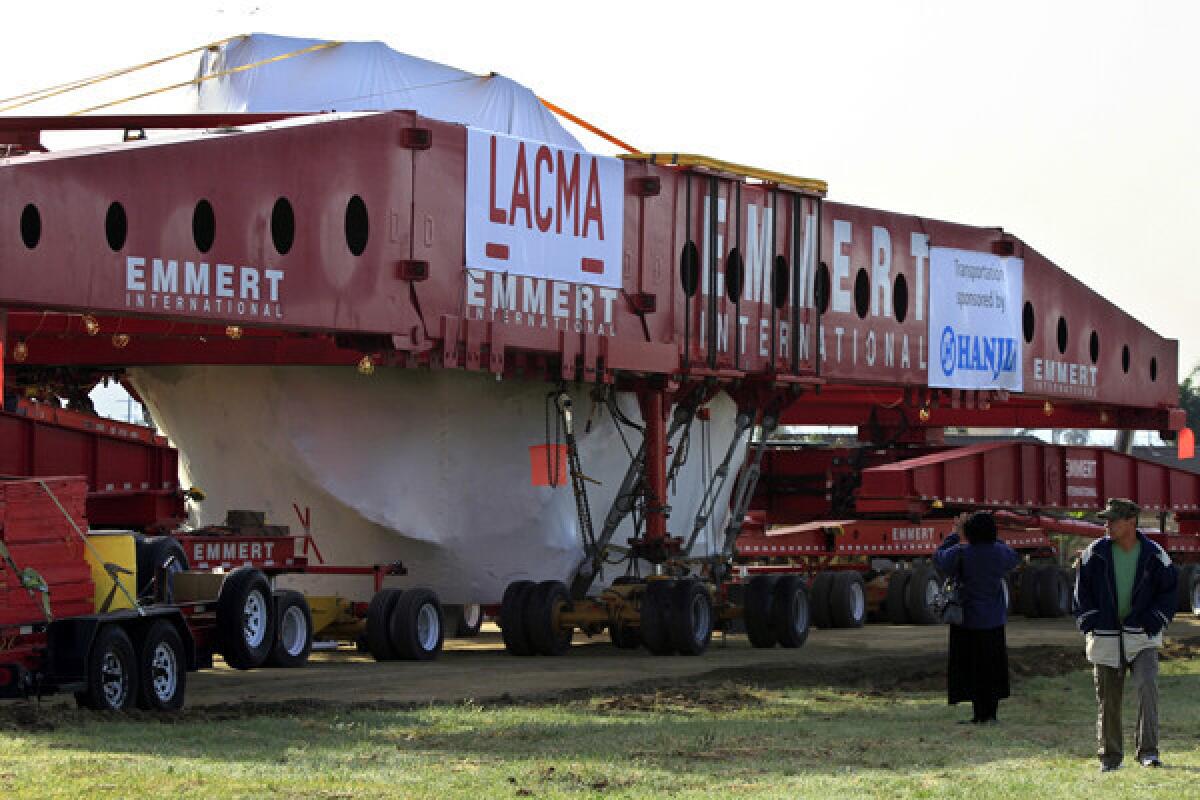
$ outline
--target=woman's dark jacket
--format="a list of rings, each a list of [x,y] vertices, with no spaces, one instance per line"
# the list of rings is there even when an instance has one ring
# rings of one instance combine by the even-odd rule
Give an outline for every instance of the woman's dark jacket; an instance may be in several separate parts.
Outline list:
[[[982,544],[960,544],[960,534],[952,533],[947,536],[934,555],[935,566],[945,575],[960,581],[964,615],[963,627],[974,629],[988,629],[1006,625],[1007,609],[1005,575],[1017,565],[1019,558],[1016,552],[1006,544],[999,541]]]

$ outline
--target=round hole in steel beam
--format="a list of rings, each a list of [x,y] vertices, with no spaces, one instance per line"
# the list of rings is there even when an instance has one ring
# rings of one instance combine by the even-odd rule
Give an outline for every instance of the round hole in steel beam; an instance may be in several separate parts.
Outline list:
[[[1130,352],[1128,345],[1124,345],[1122,351],[1122,368],[1124,373],[1128,373],[1129,371],[1131,359]]]
[[[42,228],[39,209],[34,204],[26,204],[23,209],[20,219],[20,231],[23,242],[28,249],[32,250],[39,244]]]
[[[1089,340],[1089,353],[1092,363],[1095,364],[1098,362],[1099,354],[1099,339],[1097,331],[1092,331]]]
[[[828,310],[830,299],[831,279],[829,267],[825,262],[821,262],[816,271],[814,287],[814,300],[819,314],[825,314]]]
[[[865,268],[860,268],[856,275],[854,289],[855,310],[860,319],[865,319],[869,310],[870,298],[870,278]]]
[[[897,274],[893,287],[893,309],[897,323],[903,323],[907,317],[908,294],[907,280],[903,274]]]
[[[295,232],[295,221],[293,209],[288,198],[280,196],[274,203],[271,215],[271,234],[274,247],[279,255],[286,255],[290,250],[294,242]]]
[[[1155,356],[1150,359],[1150,378],[1153,383],[1157,380],[1157,360]]]
[[[680,279],[682,289],[686,297],[693,297],[697,291],[699,280],[698,250],[694,242],[690,240],[683,246],[680,257]]]
[[[729,253],[726,260],[725,277],[725,283],[726,293],[730,301],[737,302],[741,299],[743,287],[744,273],[742,257],[739,250],[735,247]]]
[[[369,231],[368,209],[360,196],[354,195],[348,201],[345,214],[345,235],[348,248],[354,256],[360,256],[365,250],[368,241]]]
[[[1024,339],[1026,343],[1032,343],[1035,331],[1035,312],[1031,302],[1027,301],[1023,305],[1022,322]]]
[[[778,254],[773,261],[772,284],[772,301],[775,308],[780,309],[784,308],[788,301],[788,295],[790,287],[790,273],[787,259]]]
[[[1068,341],[1068,326],[1065,317],[1060,316],[1057,325],[1057,343],[1059,354],[1065,354],[1067,349]]]
[[[192,230],[195,247],[202,253],[210,252],[215,240],[215,215],[212,205],[206,199],[202,199],[197,202],[194,210],[192,222]]]
[[[105,220],[105,234],[108,245],[115,252],[119,251],[124,247],[127,236],[127,216],[122,204],[118,202],[112,202],[107,210]]]

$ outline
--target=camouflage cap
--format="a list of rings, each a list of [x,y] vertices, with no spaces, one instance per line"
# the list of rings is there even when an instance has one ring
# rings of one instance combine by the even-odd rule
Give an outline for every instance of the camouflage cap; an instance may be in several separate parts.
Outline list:
[[[1105,509],[1098,514],[1098,517],[1105,519],[1116,519],[1133,518],[1137,517],[1140,512],[1140,508],[1134,501],[1124,498],[1109,498]]]

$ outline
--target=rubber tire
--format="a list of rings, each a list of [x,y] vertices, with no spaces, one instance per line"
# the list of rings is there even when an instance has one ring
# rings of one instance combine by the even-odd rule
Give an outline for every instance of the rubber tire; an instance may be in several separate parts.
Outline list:
[[[564,583],[556,580],[542,581],[531,590],[524,611],[524,622],[526,633],[535,652],[545,656],[561,656],[570,649],[574,629],[566,630],[555,627],[554,622],[558,611],[558,607],[569,603],[569,593]]]
[[[284,668],[295,668],[302,667],[308,662],[311,652],[314,631],[311,610],[303,594],[293,590],[280,590],[275,592],[274,598],[276,614],[276,632],[275,641],[265,663],[268,666]],[[282,634],[286,615],[292,608],[298,608],[304,621],[304,640],[301,650],[296,653],[289,653],[286,648]]]
[[[859,628],[864,625],[866,618],[866,590],[862,577],[857,571],[839,571],[835,575],[830,594],[830,615],[833,626],[840,628]],[[855,616],[854,601],[856,596],[862,597],[862,615]]]
[[[93,639],[86,661],[86,686],[84,690],[76,693],[76,699],[81,707],[99,711],[126,711],[135,706],[139,690],[138,673],[138,660],[131,640],[124,630],[111,624],[100,627]],[[104,655],[110,651],[117,657],[128,680],[128,686],[122,698],[114,705],[105,697],[101,683],[102,679],[101,669]]]
[[[779,575],[761,574],[753,576],[747,584],[744,595],[743,613],[747,636],[752,646],[756,648],[773,648],[777,641],[772,625],[772,610],[774,602],[775,590]]]
[[[223,581],[217,601],[216,620],[216,635],[219,650],[230,667],[241,670],[253,669],[263,665],[273,646],[275,635],[275,620],[273,596],[268,579],[258,570],[251,567],[240,567],[229,573]],[[254,591],[261,595],[267,617],[262,642],[256,647],[249,646],[244,635],[244,615],[245,603]]]
[[[808,638],[812,623],[811,608],[808,591],[804,581],[799,575],[782,575],[774,586],[770,616],[771,628],[775,640],[785,649],[793,649],[801,647]],[[802,598],[802,611],[797,613],[797,597]]]
[[[400,659],[408,661],[431,661],[437,658],[443,646],[445,632],[441,607],[436,594],[432,590],[425,588],[413,588],[403,592],[394,606],[389,619],[388,635],[393,648]],[[438,626],[436,641],[430,646],[421,641],[419,626],[422,609],[431,606],[433,610],[432,618]]]
[[[1200,617],[1200,607],[1195,602],[1200,596],[1200,566],[1193,567],[1191,578],[1189,582],[1193,602],[1192,605],[1192,612],[1194,616]]]
[[[163,712],[179,711],[183,708],[186,694],[187,661],[183,641],[175,626],[166,620],[160,619],[152,623],[142,640],[138,660],[138,670],[139,690],[137,698],[137,706],[142,709]],[[160,698],[153,687],[155,650],[161,645],[167,646],[173,653],[176,676],[174,692],[167,698]]]
[[[699,581],[691,579],[677,581],[671,592],[671,612],[668,619],[671,641],[674,649],[678,654],[686,656],[699,656],[707,650],[712,638],[714,616],[711,597],[706,586]],[[696,627],[703,621],[697,618],[697,604],[703,607],[707,623],[701,637],[696,637]]]
[[[812,617],[812,625],[819,628],[828,629],[833,627],[830,603],[835,573],[825,571],[817,574],[812,583],[810,594],[810,610]]]
[[[1066,615],[1070,609],[1070,594],[1065,577],[1059,568],[1051,566],[1041,568],[1036,584],[1038,616],[1044,618],[1058,618]]]
[[[653,654],[662,656],[674,654],[674,645],[670,633],[671,610],[674,581],[661,579],[647,582],[642,598],[640,611],[641,635],[643,645]]]
[[[139,537],[135,543],[136,563],[136,597],[142,598],[148,595],[157,571],[157,567],[165,563],[169,556],[174,556],[182,571],[188,570],[188,560],[181,544],[172,536],[155,536],[153,537]]]
[[[924,625],[938,624],[940,621],[929,606],[927,601],[928,595],[927,591],[931,582],[940,587],[941,581],[937,572],[931,565],[921,564],[914,568],[905,591],[905,603],[909,618],[913,624]]]
[[[1191,592],[1191,585],[1192,579],[1197,570],[1195,564],[1184,564],[1179,566],[1178,577],[1178,590],[1177,613],[1182,613],[1190,611],[1197,611],[1193,607]]]
[[[1037,588],[1040,582],[1043,569],[1041,565],[1028,564],[1024,567],[1018,576],[1016,583],[1017,589],[1016,607],[1018,612],[1029,619],[1039,617],[1038,596]]]
[[[534,654],[535,650],[529,637],[524,621],[524,612],[528,597],[536,585],[532,581],[522,580],[508,584],[503,596],[499,619],[503,640],[507,651],[511,654],[519,656],[529,656]]]
[[[477,604],[443,606],[447,620],[446,630],[451,631],[451,635],[456,638],[472,638],[477,636],[481,629],[484,618],[482,607]]]
[[[891,573],[888,580],[887,591],[883,605],[883,616],[886,621],[896,625],[909,624],[911,619],[908,613],[906,599],[906,590],[912,576],[911,570],[905,569],[897,569]]]
[[[389,631],[391,618],[396,605],[403,593],[400,589],[384,588],[374,595],[368,605],[366,617],[366,637],[367,649],[377,662],[394,661],[399,657],[392,642]]]
[[[624,625],[610,622],[609,627],[609,633],[610,639],[615,648],[626,650],[631,650],[638,649],[642,644],[641,632],[639,628],[629,625]]]

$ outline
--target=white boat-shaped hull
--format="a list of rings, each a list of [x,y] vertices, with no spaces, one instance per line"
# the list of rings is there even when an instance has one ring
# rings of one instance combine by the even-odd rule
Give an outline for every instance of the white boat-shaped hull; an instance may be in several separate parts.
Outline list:
[[[208,498],[193,511],[193,524],[219,524],[226,509],[265,509],[269,522],[298,526],[292,504],[310,508],[314,536],[327,562],[346,566],[403,561],[409,575],[389,580],[389,586],[430,586],[447,602],[497,603],[509,581],[521,579],[569,579],[583,555],[571,487],[532,486],[530,446],[546,444],[548,383],[497,380],[489,375],[448,371],[382,370],[364,377],[351,368],[186,366],[134,369],[131,377],[156,420],[181,452],[182,484],[201,487]],[[599,529],[630,461],[626,447],[607,409],[594,409],[587,386],[573,390],[583,471],[601,484],[588,487],[595,527]],[[711,466],[721,460],[734,429],[735,404],[722,394],[710,403],[711,421],[694,423],[690,455],[671,494],[670,534],[689,536]],[[313,591],[336,591],[361,599],[370,595],[370,581],[364,578],[309,578],[287,581]],[[726,516],[732,477],[725,485],[708,535],[701,535],[695,551],[714,547]],[[629,418],[640,421],[636,401],[622,396],[621,407]],[[628,518],[612,541],[623,545],[633,532]],[[629,448],[637,451],[640,435],[625,428]],[[612,566],[604,577],[608,582],[624,568]]]

